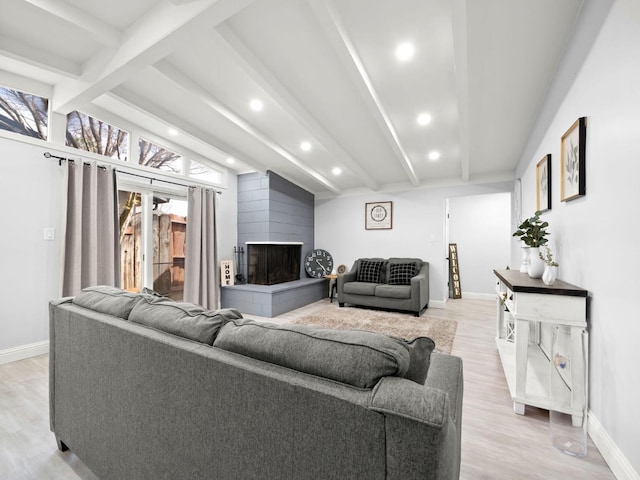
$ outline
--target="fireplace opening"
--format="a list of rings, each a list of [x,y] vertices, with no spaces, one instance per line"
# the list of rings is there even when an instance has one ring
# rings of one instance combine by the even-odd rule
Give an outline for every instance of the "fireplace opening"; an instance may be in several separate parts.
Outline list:
[[[301,279],[300,278],[301,245],[297,244],[254,244],[248,243],[248,265],[247,267],[248,283],[262,285],[272,285]]]

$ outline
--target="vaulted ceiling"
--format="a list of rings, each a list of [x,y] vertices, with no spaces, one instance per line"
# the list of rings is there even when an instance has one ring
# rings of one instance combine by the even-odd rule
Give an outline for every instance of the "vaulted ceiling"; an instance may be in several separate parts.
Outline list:
[[[584,0],[61,0],[2,0],[0,19],[0,78],[22,79],[28,92],[29,81],[50,86],[52,111],[65,114],[73,110],[126,121],[160,137],[167,137],[169,127],[179,131],[170,141],[195,155],[238,172],[272,170],[322,198],[358,192],[402,190],[421,187],[510,180],[579,14]],[[414,50],[411,59],[398,60],[397,46],[410,42]],[[251,109],[252,99],[262,101],[261,111]],[[417,122],[420,114],[428,114],[426,125]]]

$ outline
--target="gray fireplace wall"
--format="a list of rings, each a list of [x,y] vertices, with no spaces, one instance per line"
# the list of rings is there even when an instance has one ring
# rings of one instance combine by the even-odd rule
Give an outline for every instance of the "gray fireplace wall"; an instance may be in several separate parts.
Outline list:
[[[238,270],[246,277],[247,247],[246,242],[303,242],[301,252],[302,258],[314,248],[314,195],[271,171],[265,174],[255,173],[237,175],[238,215],[238,245],[244,248],[244,252]],[[301,261],[300,278],[307,278],[303,261]]]

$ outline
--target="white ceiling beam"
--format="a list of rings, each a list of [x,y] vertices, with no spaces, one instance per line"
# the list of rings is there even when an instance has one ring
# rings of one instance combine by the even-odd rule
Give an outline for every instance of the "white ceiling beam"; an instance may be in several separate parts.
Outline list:
[[[299,101],[257,57],[237,36],[226,24],[220,24],[212,33],[216,38],[217,44],[223,46],[237,64],[263,89],[289,114],[314,137],[317,143],[321,145],[348,169],[365,183],[370,189],[375,191],[379,189],[379,185],[359,163],[353,159],[333,137],[320,124]]]
[[[166,61],[160,61],[153,67],[187,93],[195,97],[206,106],[218,113],[288,161],[294,166],[307,175],[311,177],[316,181],[336,194],[340,194],[341,190],[321,174],[290,153],[267,135],[250,124],[225,106],[201,86],[187,76],[180,72]]]
[[[57,85],[52,103],[55,112],[66,113],[74,109],[74,105],[90,101],[120,84],[132,75],[153,64],[173,51],[178,43],[188,38],[187,28],[201,28],[215,26],[255,1],[253,0],[193,0],[187,3],[176,5],[165,2],[160,3],[123,32],[121,36],[121,41],[116,48],[106,48],[88,62],[79,80]]]
[[[454,63],[457,98],[460,149],[461,177],[464,182],[468,182],[470,175],[469,140],[469,109],[468,54],[468,43],[467,32],[468,28],[466,4],[468,0],[452,0],[451,5],[451,22],[454,56]]]
[[[410,181],[414,186],[418,186],[420,182],[410,159],[400,142],[391,120],[375,90],[364,65],[353,43],[330,0],[307,0],[311,8],[334,48],[346,67],[362,97],[380,126],[384,135],[397,157]]]
[[[62,2],[58,0],[24,0],[27,2],[54,16],[59,18],[73,25],[74,27],[82,29],[88,35],[103,45],[108,46],[116,46],[119,42],[121,32],[116,28],[78,8],[66,2]]]
[[[201,146],[195,152],[194,147],[182,146],[197,156],[209,160],[227,168],[226,159],[231,156],[239,162],[263,172],[267,170],[267,166],[253,160],[251,164],[243,153],[228,145],[216,136],[204,131],[198,126],[193,124],[178,116],[152,101],[145,99],[121,86],[99,99],[106,99],[110,110],[125,118],[131,118],[139,115],[153,119],[159,124],[180,130],[180,136],[172,139],[172,142],[180,144],[180,138],[185,138]],[[165,136],[165,132],[151,132],[160,137]]]
[[[5,36],[0,35],[0,56],[4,56],[28,65],[40,68],[66,77],[77,78],[81,73],[81,69],[79,65],[55,54],[43,51],[42,49],[33,47],[27,44]]]

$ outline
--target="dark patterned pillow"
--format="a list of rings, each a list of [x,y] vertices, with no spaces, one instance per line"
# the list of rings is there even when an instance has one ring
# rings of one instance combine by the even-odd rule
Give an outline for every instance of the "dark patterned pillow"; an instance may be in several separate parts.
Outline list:
[[[361,282],[376,283],[380,283],[380,275],[382,266],[384,262],[380,261],[361,260],[358,268],[357,277],[357,281]]]
[[[414,263],[400,263],[396,264],[390,264],[389,283],[391,285],[409,285],[412,277],[414,277],[417,273],[417,265]]]

